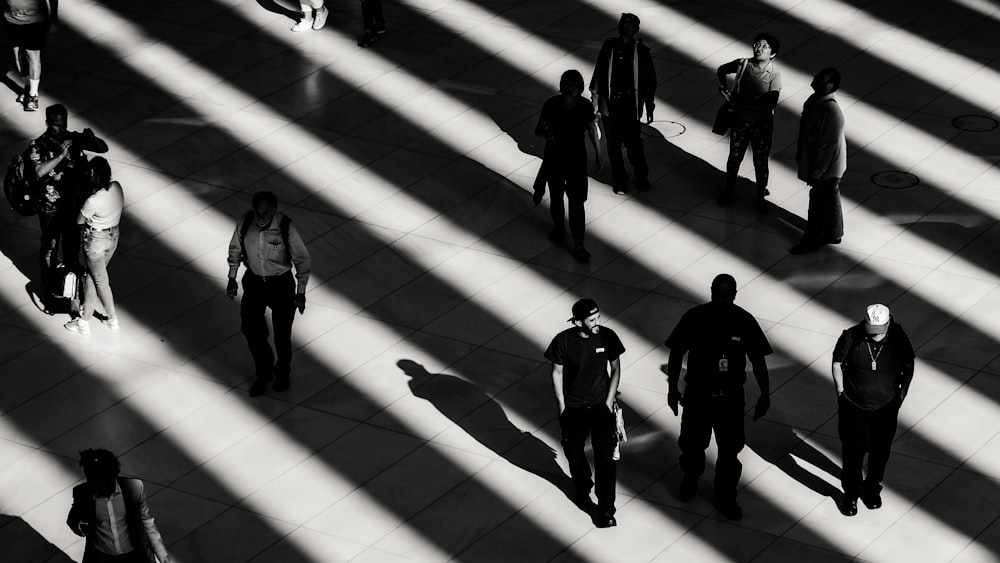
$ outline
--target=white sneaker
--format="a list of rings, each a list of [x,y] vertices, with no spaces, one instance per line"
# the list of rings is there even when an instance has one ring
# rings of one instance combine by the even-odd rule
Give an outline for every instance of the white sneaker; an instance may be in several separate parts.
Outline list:
[[[118,331],[120,327],[119,326],[119,322],[117,318],[101,318],[99,321],[109,329],[114,331]]]
[[[89,322],[81,318],[77,318],[64,324],[64,328],[72,332],[76,332],[80,334],[86,335],[90,333],[90,326]]]
[[[294,32],[299,32],[306,31],[312,29],[313,25],[314,18],[310,16],[308,17],[304,17],[290,29]]]
[[[317,30],[323,28],[327,20],[329,13],[329,9],[324,5],[315,11],[315,15],[312,24],[312,29]]]

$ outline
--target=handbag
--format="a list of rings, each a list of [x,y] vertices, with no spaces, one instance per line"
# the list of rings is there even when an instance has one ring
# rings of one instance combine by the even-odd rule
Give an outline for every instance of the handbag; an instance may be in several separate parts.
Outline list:
[[[725,100],[716,113],[712,128],[712,132],[718,135],[725,135],[727,131],[731,128],[733,121],[734,108],[729,95],[723,94]],[[748,63],[747,59],[743,59],[735,78],[733,94],[737,93],[742,75]]]
[[[612,409],[615,419],[615,437],[617,441],[613,452],[612,459],[616,461],[620,459],[620,444],[626,442],[627,442],[627,437],[623,415],[623,411],[616,401],[613,405]]]

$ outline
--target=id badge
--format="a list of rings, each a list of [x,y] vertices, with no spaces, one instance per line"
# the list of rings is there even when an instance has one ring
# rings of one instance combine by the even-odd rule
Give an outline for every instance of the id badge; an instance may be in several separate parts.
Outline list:
[[[718,365],[718,370],[720,373],[724,373],[728,372],[728,359],[724,357],[719,360]]]

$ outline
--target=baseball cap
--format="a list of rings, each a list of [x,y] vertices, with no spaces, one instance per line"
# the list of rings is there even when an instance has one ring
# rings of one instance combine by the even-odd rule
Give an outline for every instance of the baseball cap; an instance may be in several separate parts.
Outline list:
[[[573,316],[567,321],[582,320],[600,311],[599,308],[595,301],[588,298],[578,300],[573,306],[572,311]]]
[[[865,324],[866,330],[868,334],[883,334],[887,332],[890,318],[890,312],[888,307],[882,304],[873,304],[866,307]]]

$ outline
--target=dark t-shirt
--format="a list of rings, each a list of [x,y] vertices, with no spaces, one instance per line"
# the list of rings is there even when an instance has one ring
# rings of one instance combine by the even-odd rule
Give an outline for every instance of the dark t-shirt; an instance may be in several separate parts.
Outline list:
[[[619,37],[618,40],[613,46],[611,65],[612,65],[610,81],[610,95],[613,97],[617,95],[634,95],[635,90],[634,71],[634,59],[636,48],[635,42],[626,45]],[[630,99],[629,102],[634,104],[634,100]]]
[[[567,178],[574,176],[587,177],[587,152],[585,138],[586,131],[595,118],[591,102],[579,96],[574,99],[571,106],[566,108],[563,96],[554,96],[544,103],[539,120],[547,123],[553,135],[552,139],[546,141],[545,154],[546,165],[554,173]]]
[[[848,400],[864,409],[873,410],[886,406],[898,397],[900,385],[904,383],[908,375],[904,373],[904,368],[913,363],[915,356],[910,340],[900,325],[891,320],[885,339],[880,343],[873,342],[868,336],[863,322],[844,331],[836,343],[833,354],[833,361],[842,364],[844,383],[844,395]],[[871,369],[874,362],[876,369]]]
[[[563,365],[563,394],[567,407],[592,406],[606,401],[610,386],[609,363],[620,357],[625,349],[617,334],[609,328],[602,326],[598,334],[592,334],[586,338],[580,335],[578,328],[574,327],[565,330],[556,335],[543,355],[554,364]]]
[[[746,380],[746,356],[761,357],[771,354],[773,350],[755,318],[745,310],[735,304],[710,302],[692,308],[685,313],[664,344],[671,349],[671,353],[688,353],[686,382],[688,389],[715,392],[727,389],[741,388]]]

